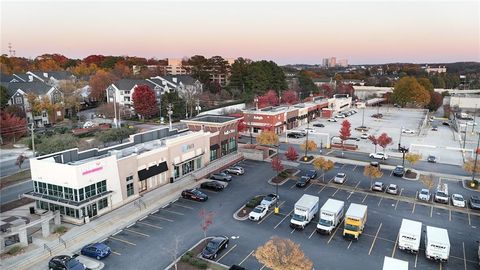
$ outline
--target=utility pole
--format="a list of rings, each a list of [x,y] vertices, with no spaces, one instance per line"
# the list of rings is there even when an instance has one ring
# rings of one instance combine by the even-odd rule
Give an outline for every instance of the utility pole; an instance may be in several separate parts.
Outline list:
[[[472,127],[472,134],[474,131],[476,123],[475,120],[476,122],[477,105],[478,104],[475,104],[475,108],[473,120]]]
[[[478,133],[478,137],[477,146],[475,150],[475,157],[474,166],[472,174],[472,182],[475,182],[475,178],[477,162],[479,150],[480,142],[480,133]]]
[[[465,131],[463,145],[463,152],[465,149],[466,140],[467,134],[467,130],[468,126],[466,122],[465,124]]]
[[[305,152],[304,161],[307,161],[308,147],[308,142],[309,126],[309,122],[310,122],[308,118],[308,114],[307,116],[307,124],[306,135],[305,148]]]
[[[362,123],[361,127],[364,127],[364,120],[365,110],[366,104],[364,107],[363,105],[362,116]]]
[[[172,117],[171,117],[173,113],[173,106],[170,102],[167,107],[167,111],[169,119],[169,130],[172,130]]]
[[[31,126],[31,128],[28,128],[28,125],[27,127],[31,133],[32,149],[33,153],[33,157],[37,156],[35,154],[35,150],[34,135],[34,124],[32,121]]]

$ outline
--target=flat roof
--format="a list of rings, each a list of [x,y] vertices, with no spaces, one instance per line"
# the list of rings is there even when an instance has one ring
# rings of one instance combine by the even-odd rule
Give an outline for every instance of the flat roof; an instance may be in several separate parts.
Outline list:
[[[220,115],[207,115],[209,114],[196,117],[194,117],[196,118],[181,120],[186,122],[191,121],[198,122],[217,123],[224,123],[237,119],[236,117]]]

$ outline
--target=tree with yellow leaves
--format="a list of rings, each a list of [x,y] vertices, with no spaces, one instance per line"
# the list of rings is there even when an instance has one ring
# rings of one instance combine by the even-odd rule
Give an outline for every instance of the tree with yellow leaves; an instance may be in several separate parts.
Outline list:
[[[284,239],[277,237],[272,237],[271,239],[262,246],[261,246],[255,251],[254,255],[257,260],[268,268],[275,270],[310,270],[313,268],[313,264],[311,260],[307,257],[305,255],[298,244],[289,239]]]
[[[405,155],[405,160],[407,160],[410,164],[412,166],[422,158],[423,157],[419,154],[413,153],[409,153]]]
[[[377,179],[383,176],[383,174],[379,168],[375,166],[367,165],[364,169],[364,175],[370,178],[371,184],[370,182],[370,187],[374,186],[373,185],[373,179]]]
[[[325,173],[330,170],[334,168],[334,162],[330,160],[325,159],[322,157],[317,157],[319,158],[315,158],[312,163],[315,169],[318,170],[322,170],[323,182],[325,179]]]
[[[266,131],[262,131],[260,135],[256,139],[258,144],[262,145],[275,146],[279,144],[279,139],[278,135],[273,131],[267,130]]]

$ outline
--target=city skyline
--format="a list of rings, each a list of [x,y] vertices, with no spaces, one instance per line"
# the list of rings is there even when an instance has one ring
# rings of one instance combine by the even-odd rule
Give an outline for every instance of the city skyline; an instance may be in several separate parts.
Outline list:
[[[92,54],[136,56],[150,58],[181,58],[198,54],[207,56],[220,55],[226,58],[246,57],[255,60],[272,60],[280,64],[321,64],[323,58],[334,56],[338,59],[347,59],[352,64],[375,64],[401,62],[418,63],[436,63],[468,61],[480,61],[480,26],[479,1],[443,2],[424,1],[390,2],[385,1],[295,2],[254,1],[242,2],[144,2],[122,1],[82,2],[78,1],[56,2],[43,1],[27,2],[2,1],[1,52],[8,55],[8,44],[12,43],[17,56],[32,58],[45,53],[59,53],[71,58],[83,58]]]

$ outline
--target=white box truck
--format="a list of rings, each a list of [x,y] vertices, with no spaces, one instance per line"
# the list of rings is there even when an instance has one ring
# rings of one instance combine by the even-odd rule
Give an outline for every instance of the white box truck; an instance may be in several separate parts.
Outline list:
[[[351,203],[347,211],[345,216],[343,236],[348,239],[348,238],[352,238],[357,240],[362,233],[367,220],[367,211],[368,207],[366,205]]]
[[[296,203],[294,207],[294,212],[290,222],[290,226],[294,228],[299,228],[303,229],[314,217],[318,211],[319,197],[306,194],[304,194]]]
[[[422,223],[420,222],[407,219],[402,219],[402,222],[399,233],[398,244],[399,249],[414,253],[418,253],[420,245],[422,229]]]
[[[385,256],[384,259],[383,270],[408,270],[408,262],[406,261],[401,260]]]
[[[428,226],[426,228],[425,246],[426,248],[425,252],[428,259],[444,262],[448,261],[450,250],[450,243],[448,233],[446,229],[436,227]]]
[[[318,233],[327,234],[331,234],[334,229],[340,224],[343,218],[344,214],[344,201],[337,200],[329,198],[321,208],[320,213],[319,222],[316,229]]]

